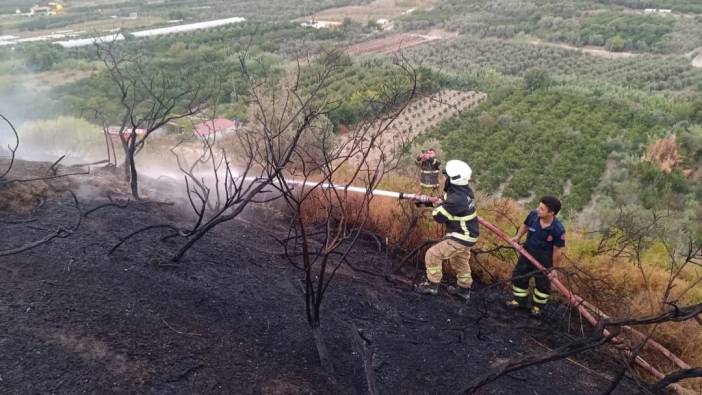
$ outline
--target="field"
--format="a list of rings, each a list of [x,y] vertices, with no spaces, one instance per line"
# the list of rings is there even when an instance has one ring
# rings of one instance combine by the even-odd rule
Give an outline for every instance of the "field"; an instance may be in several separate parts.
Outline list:
[[[702,6],[697,0],[659,0],[644,2],[637,0],[597,0],[598,2],[608,4],[616,4],[634,9],[655,8],[664,8],[671,9],[677,13],[693,13],[702,14]]]
[[[363,4],[364,0],[334,0],[314,1],[310,0],[286,1],[278,0],[262,2],[252,0],[232,2],[220,0],[210,2],[204,6],[193,0],[179,0],[166,3],[160,2],[143,3],[128,1],[107,3],[90,1],[69,3],[62,14],[50,16],[14,16],[14,8],[5,10],[8,14],[0,18],[0,35],[13,35],[22,38],[40,37],[58,33],[63,34],[76,34],[82,37],[101,35],[106,31],[116,29],[131,30],[152,27],[165,27],[177,23],[188,23],[232,17],[243,17],[253,23],[285,23],[318,10],[348,5]],[[26,13],[30,6],[26,4],[17,4]]]
[[[458,36],[456,34],[447,32],[439,29],[435,29],[426,34],[406,33],[392,34],[384,37],[361,42],[346,48],[346,52],[353,55],[376,54],[389,54],[415,46],[424,44],[438,40],[443,40]]]
[[[38,73],[17,74],[12,77],[10,82],[10,77],[2,75],[0,75],[0,86],[7,86],[11,85],[19,89],[19,87],[33,91],[48,91],[56,87],[66,84],[71,84],[94,75],[95,70],[83,70],[77,69],[73,70],[63,69],[64,70],[49,71]]]
[[[531,69],[538,68],[545,70],[553,77],[573,82],[588,81],[650,91],[674,91],[697,90],[702,82],[702,70],[692,67],[689,59],[683,56],[640,55],[609,59],[551,45],[534,45],[523,42],[486,38],[482,39],[463,36],[448,41],[438,42],[430,46],[421,46],[413,48],[408,52],[419,59],[425,59],[438,67],[461,72],[492,69],[504,74],[522,76]]]
[[[442,122],[455,116],[470,108],[475,107],[487,99],[487,95],[483,93],[470,91],[469,92],[450,90],[444,90],[431,95],[417,100],[409,105],[407,109],[391,127],[394,130],[407,132],[409,140],[413,139]]]
[[[506,0],[496,1],[480,0],[468,2],[457,0],[446,0],[431,10],[413,13],[402,20],[402,28],[410,31],[418,28],[439,27],[479,37],[514,38],[525,34],[550,42],[558,42],[580,47],[588,45],[605,48],[614,52],[630,51],[648,53],[681,55],[702,45],[702,27],[699,21],[699,16],[685,17],[658,14],[646,15],[631,12],[612,5],[608,7],[589,1],[572,0],[564,1],[530,1]]]
[[[385,150],[389,147],[400,147],[404,145],[411,146],[414,141],[424,133],[442,122],[452,118],[461,113],[477,106],[488,98],[484,93],[469,91],[442,90],[433,94],[419,98],[409,104],[407,108],[398,119],[391,123],[387,132],[380,139],[378,145]],[[382,152],[378,150],[372,150],[369,156],[371,160],[376,160]]]
[[[327,9],[316,13],[306,19],[342,22],[347,18],[353,21],[364,23],[381,19],[393,20],[397,18],[411,13],[417,10],[428,10],[440,2],[437,0],[373,0],[366,4],[340,7]]]
[[[603,173],[608,156],[614,151],[636,152],[655,133],[662,134],[676,122],[673,117],[664,114],[665,108],[658,108],[662,112],[660,117],[641,111],[631,112],[633,108],[655,106],[653,102],[638,102],[632,98],[622,103],[617,102],[616,96],[611,97],[584,95],[578,89],[558,87],[527,94],[519,89],[510,89],[488,100],[484,105],[441,124],[433,133],[440,140],[449,157],[467,158],[474,167],[478,189],[491,193],[497,191],[504,182],[508,184],[504,195],[516,199],[527,198],[529,206],[535,204],[533,198],[549,194],[560,195],[571,213],[578,212],[590,201]],[[627,141],[627,145],[619,146],[610,143],[619,139]],[[540,151],[538,162],[532,158]]]
[[[531,45],[552,47],[581,52],[589,55],[596,56],[608,59],[623,59],[637,56],[637,54],[632,52],[613,52],[601,47],[589,46],[578,47],[571,45],[560,43],[547,42],[536,39],[531,39],[524,41]]]

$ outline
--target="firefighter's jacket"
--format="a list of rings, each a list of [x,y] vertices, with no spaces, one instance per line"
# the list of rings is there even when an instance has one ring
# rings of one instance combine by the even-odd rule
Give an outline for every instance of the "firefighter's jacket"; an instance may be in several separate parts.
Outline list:
[[[458,186],[449,184],[445,188],[444,202],[433,210],[432,214],[434,219],[438,222],[446,225],[447,237],[455,240],[466,246],[472,246],[477,242],[479,235],[479,225],[475,203],[474,191],[468,186]]]

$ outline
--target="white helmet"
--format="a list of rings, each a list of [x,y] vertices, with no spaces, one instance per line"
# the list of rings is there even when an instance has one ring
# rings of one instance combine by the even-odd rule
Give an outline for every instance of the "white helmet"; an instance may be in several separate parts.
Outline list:
[[[445,172],[450,181],[451,184],[459,186],[463,186],[467,185],[471,177],[472,173],[470,166],[466,163],[462,161],[458,160],[451,160],[446,163]]]

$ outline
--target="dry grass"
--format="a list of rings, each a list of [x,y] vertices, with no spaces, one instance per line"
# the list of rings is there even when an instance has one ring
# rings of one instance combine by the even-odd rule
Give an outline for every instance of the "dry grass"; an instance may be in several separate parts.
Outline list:
[[[658,139],[648,146],[647,150],[642,159],[655,164],[657,168],[666,173],[670,174],[676,166],[682,163],[682,157],[679,152],[680,148],[675,134],[670,136],[662,139]]]
[[[38,205],[49,194],[49,186],[43,182],[36,182],[32,183],[18,183],[4,187],[0,187],[0,213],[15,214],[24,214],[29,212]]]
[[[12,183],[0,187],[0,214],[24,214],[30,212],[45,199],[56,195],[60,185],[64,185],[63,180],[56,179],[51,183],[44,181],[37,181],[26,183]],[[7,175],[6,179],[21,179],[34,178],[46,174],[51,163],[37,162],[29,162],[20,160],[16,160],[11,172]],[[0,170],[3,171],[9,166],[9,159],[4,158],[0,160]]]

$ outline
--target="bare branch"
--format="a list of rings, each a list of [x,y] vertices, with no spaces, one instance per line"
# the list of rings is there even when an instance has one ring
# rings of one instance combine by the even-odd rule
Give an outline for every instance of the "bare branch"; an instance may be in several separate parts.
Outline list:
[[[491,369],[472,380],[470,384],[461,392],[465,394],[472,394],[482,387],[492,382],[509,373],[517,371],[528,367],[562,359],[596,348],[605,344],[615,336],[611,334],[608,336],[602,336],[596,335],[592,337],[574,342],[572,343],[544,353],[542,352],[535,355],[530,355],[525,357],[512,360],[502,364],[495,368]]]
[[[81,175],[85,175],[90,174],[90,169],[82,172],[77,172],[57,175],[51,176],[31,178],[21,179],[11,179],[3,181],[0,181],[0,186],[9,185],[15,183],[26,183],[40,181],[44,181],[67,177],[72,176]]]
[[[13,255],[28,251],[45,244],[57,238],[66,238],[70,236],[79,229],[82,223],[83,214],[82,216],[80,205],[76,196],[72,191],[69,191],[73,201],[73,208],[77,211],[75,223],[72,226],[68,227],[59,226],[55,231],[38,240],[31,242],[19,247],[7,250],[0,251],[0,256],[6,256]]]
[[[159,224],[155,225],[146,226],[134,231],[121,239],[116,245],[112,247],[108,253],[108,256],[112,254],[122,245],[127,241],[133,237],[139,234],[150,230],[157,229],[168,229],[175,233],[183,237],[187,236],[179,229],[171,225],[165,224]]]
[[[49,174],[55,176],[57,172],[57,167],[61,161],[65,158],[65,155],[63,155],[60,157],[54,162],[52,164],[47,172],[47,174]]]
[[[4,115],[0,113],[0,117],[8,124],[12,131],[15,139],[14,145],[7,145],[10,152],[10,161],[7,167],[4,171],[0,172],[0,181],[4,179],[9,173],[12,169],[15,159],[17,150],[19,146],[19,136],[16,129],[9,119],[4,116]]]
[[[679,382],[686,379],[694,378],[698,378],[702,377],[702,368],[693,368],[689,369],[682,369],[671,373],[667,375],[659,381],[651,388],[654,393],[662,393],[667,387],[671,385]]]
[[[83,217],[87,217],[94,212],[107,207],[116,207],[122,209],[126,208],[129,205],[130,201],[128,198],[123,204],[121,204],[114,202],[107,203],[99,205],[83,213]]]

